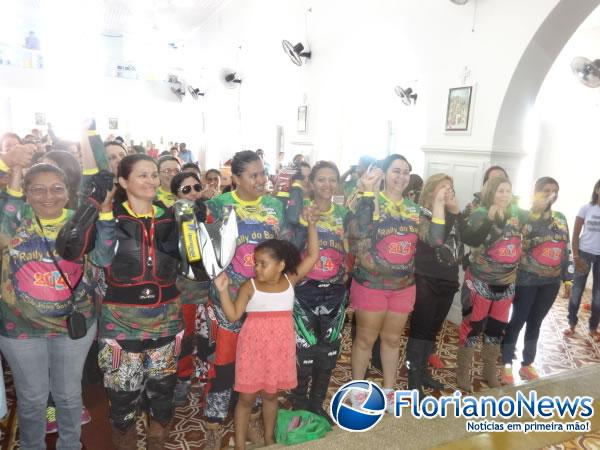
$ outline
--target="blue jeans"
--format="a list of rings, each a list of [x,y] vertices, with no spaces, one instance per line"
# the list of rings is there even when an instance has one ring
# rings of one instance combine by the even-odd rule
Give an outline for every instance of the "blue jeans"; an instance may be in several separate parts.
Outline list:
[[[568,314],[568,319],[570,327],[576,327],[578,320],[577,316],[581,301],[581,298],[585,288],[589,272],[592,271],[593,282],[592,289],[592,294],[591,315],[589,321],[589,329],[592,331],[596,330],[600,321],[600,255],[594,255],[580,250],[579,255],[585,264],[586,268],[585,272],[580,272],[576,269],[574,275],[572,290],[569,303]]]
[[[524,343],[522,366],[531,365],[535,359],[540,329],[543,321],[556,299],[561,283],[557,281],[553,283],[541,285],[517,285],[512,305],[512,314],[502,342],[502,364],[509,364],[513,360],[516,344],[522,327],[526,324]]]
[[[81,384],[83,368],[89,349],[96,335],[96,323],[87,332],[86,336],[77,340],[64,336],[49,338],[11,339],[0,335],[0,348],[11,369],[16,390],[21,449],[26,450],[36,450],[45,449],[46,421],[46,409],[49,391],[51,392],[56,406],[59,435],[56,448],[60,450],[65,449],[80,449],[81,417],[83,406]]]

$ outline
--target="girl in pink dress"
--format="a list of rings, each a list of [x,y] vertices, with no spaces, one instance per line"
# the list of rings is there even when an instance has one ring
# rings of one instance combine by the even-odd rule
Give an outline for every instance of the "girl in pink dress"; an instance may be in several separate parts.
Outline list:
[[[278,391],[295,388],[297,383],[295,334],[292,313],[294,301],[294,285],[310,271],[318,259],[319,245],[316,227],[319,212],[312,208],[307,208],[305,215],[309,224],[308,231],[308,252],[306,258],[301,260],[299,252],[290,242],[274,239],[268,240],[258,245],[254,251],[255,278],[249,280],[240,287],[236,302],[232,302],[228,292],[228,278],[224,272],[215,279],[215,286],[219,292],[223,310],[229,321],[237,321],[247,312],[247,316],[239,335],[236,354],[235,390],[240,393],[234,416],[236,449],[244,449],[251,409],[258,395],[262,396],[265,439],[267,445],[275,444],[274,431],[278,406]]]

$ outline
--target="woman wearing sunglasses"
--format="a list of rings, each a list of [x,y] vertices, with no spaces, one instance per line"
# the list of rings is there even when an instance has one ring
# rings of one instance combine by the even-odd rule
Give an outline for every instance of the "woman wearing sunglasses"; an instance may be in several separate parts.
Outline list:
[[[193,350],[196,346],[199,350],[198,355],[203,361],[205,352],[203,342],[208,341],[199,337],[200,341],[194,346],[194,340],[197,335],[196,324],[196,316],[206,323],[204,306],[207,301],[209,282],[195,281],[179,276],[177,280],[177,287],[181,295],[182,308],[184,324],[184,333],[178,363],[178,380],[175,388],[174,401],[174,406],[181,406],[186,405],[191,386],[191,377],[194,371]],[[198,175],[193,172],[181,172],[174,176],[170,185],[171,191],[178,199],[185,199],[193,202],[200,201],[202,188]]]

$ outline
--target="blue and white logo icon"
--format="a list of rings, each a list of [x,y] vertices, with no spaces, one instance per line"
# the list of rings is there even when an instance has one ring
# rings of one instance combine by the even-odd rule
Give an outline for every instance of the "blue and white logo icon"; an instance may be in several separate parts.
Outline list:
[[[364,380],[360,380],[347,383],[340,387],[333,397],[330,406],[330,415],[338,426],[346,431],[357,432],[362,432],[367,431],[374,427],[381,419],[385,413],[386,409],[386,399],[382,390],[374,383]],[[344,403],[345,398],[352,398],[352,396],[365,398],[360,405],[350,406]]]

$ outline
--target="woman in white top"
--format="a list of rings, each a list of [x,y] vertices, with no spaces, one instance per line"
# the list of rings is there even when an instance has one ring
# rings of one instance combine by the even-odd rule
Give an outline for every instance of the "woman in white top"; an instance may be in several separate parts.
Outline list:
[[[572,289],[569,303],[568,314],[569,327],[563,332],[567,336],[573,336],[578,320],[577,315],[589,272],[592,271],[593,280],[591,314],[589,321],[589,333],[596,340],[600,340],[600,334],[597,330],[600,319],[600,179],[594,185],[591,201],[583,206],[577,215],[573,229],[572,244],[572,252],[575,265],[575,270]]]

